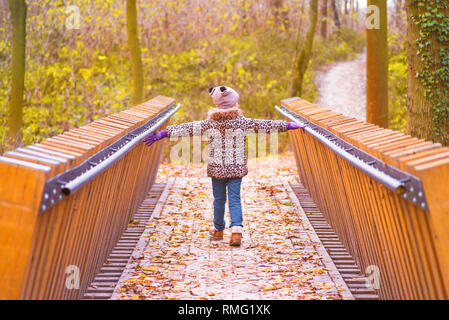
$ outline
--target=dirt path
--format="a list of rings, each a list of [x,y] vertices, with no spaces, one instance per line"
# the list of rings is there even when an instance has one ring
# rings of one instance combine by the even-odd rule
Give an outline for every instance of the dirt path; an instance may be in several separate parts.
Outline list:
[[[249,161],[250,174],[243,179],[242,190],[242,203],[244,215],[244,231],[242,247],[229,247],[230,229],[226,228],[224,241],[213,241],[209,239],[208,231],[212,224],[212,195],[210,178],[205,177],[205,165],[198,164],[178,165],[162,165],[159,170],[158,179],[162,180],[171,179],[169,195],[159,216],[149,222],[141,240],[111,299],[348,299],[352,297],[334,265],[329,265],[324,247],[313,235],[313,230],[304,214],[296,207],[289,184],[297,174],[292,155]],[[226,220],[229,225],[229,212],[226,208]]]
[[[354,60],[342,62],[331,63],[318,73],[316,80],[319,94],[315,103],[320,106],[330,109],[348,116],[352,116],[365,122],[366,116],[366,54],[362,53],[356,56]]]

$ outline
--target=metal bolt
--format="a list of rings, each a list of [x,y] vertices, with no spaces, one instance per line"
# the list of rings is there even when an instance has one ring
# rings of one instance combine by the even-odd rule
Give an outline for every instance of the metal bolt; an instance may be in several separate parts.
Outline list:
[[[420,191],[418,194],[419,197],[422,197],[423,195],[424,194]]]
[[[57,192],[57,190],[55,189],[53,189],[53,194],[56,194]]]
[[[50,198],[49,197],[49,196],[46,192],[44,195],[45,200],[46,199]]]
[[[414,188],[412,186],[410,189],[411,192],[414,192]]]

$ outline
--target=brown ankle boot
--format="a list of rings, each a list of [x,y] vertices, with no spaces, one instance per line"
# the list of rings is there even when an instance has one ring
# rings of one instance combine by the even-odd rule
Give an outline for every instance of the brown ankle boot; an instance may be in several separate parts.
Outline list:
[[[214,228],[212,228],[209,232],[212,240],[222,240],[223,238],[223,233],[222,229],[221,231]]]
[[[242,227],[240,226],[235,226],[231,228],[232,233],[230,243],[231,246],[239,246],[241,245],[242,231]]]

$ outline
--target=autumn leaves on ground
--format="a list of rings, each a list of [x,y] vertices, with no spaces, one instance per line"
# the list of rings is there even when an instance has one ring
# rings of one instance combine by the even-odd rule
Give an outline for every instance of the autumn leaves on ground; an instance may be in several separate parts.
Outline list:
[[[150,220],[144,233],[143,245],[137,247],[113,295],[112,299],[342,299],[343,288],[334,275],[330,276],[329,270],[318,253],[319,242],[313,241],[311,235],[313,231],[299,213],[288,192],[288,183],[294,183],[297,175],[294,159],[291,153],[280,156],[249,160],[249,173],[242,181],[242,201],[244,220],[243,244],[238,248],[228,246],[230,231],[226,228],[224,241],[211,241],[208,232],[213,222],[211,179],[206,177],[206,168],[204,164],[188,164],[184,165],[166,164],[161,165],[158,175],[159,182],[172,182],[168,197],[159,217]],[[226,221],[229,226],[229,213],[227,208]]]

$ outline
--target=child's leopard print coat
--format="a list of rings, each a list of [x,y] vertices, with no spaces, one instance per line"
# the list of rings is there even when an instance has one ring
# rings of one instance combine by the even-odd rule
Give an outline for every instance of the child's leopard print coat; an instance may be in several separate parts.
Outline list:
[[[245,118],[238,107],[233,107],[228,109],[214,108],[209,111],[207,120],[198,121],[170,126],[166,129],[169,137],[203,136],[207,137],[209,156],[207,170],[207,176],[218,179],[229,178],[240,178],[248,174],[246,149],[245,147],[247,134],[252,133],[264,132],[269,133],[287,131],[287,122],[278,120],[262,120]]]

